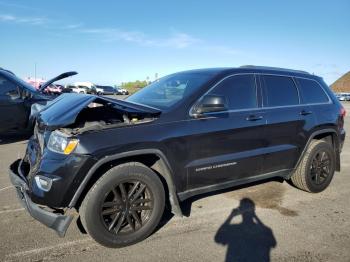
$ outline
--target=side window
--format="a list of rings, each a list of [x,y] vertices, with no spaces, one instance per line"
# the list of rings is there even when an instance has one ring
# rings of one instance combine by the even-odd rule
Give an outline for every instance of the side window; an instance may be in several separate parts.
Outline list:
[[[246,74],[248,75],[238,75],[230,77],[224,80],[215,87],[210,93],[212,94],[221,95],[227,98],[228,104],[230,110],[237,110],[242,109],[257,108],[257,93],[254,75]]]
[[[297,89],[292,78],[283,76],[265,75],[263,77],[263,81],[265,88],[267,101],[264,102],[265,105],[269,107],[282,106],[295,105],[299,104],[299,97]]]
[[[306,79],[298,78],[297,79],[297,80],[299,84],[302,95],[303,101],[305,103],[325,103],[329,101],[329,99],[320,85],[315,81]]]

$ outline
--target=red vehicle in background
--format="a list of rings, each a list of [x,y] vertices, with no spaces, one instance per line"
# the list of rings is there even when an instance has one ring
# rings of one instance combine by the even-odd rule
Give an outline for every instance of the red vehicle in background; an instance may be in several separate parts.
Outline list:
[[[51,84],[44,89],[44,93],[53,94],[54,94],[58,95],[62,93],[62,90],[64,88],[60,85]],[[28,83],[35,87],[38,91],[42,85],[42,84],[46,82],[47,81],[43,79],[27,78],[26,81]]]

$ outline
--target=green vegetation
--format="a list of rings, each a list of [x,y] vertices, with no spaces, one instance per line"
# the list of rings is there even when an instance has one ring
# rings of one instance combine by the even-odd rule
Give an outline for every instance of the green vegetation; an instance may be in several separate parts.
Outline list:
[[[138,80],[131,82],[123,82],[120,86],[128,90],[130,94],[132,94],[136,92],[149,84],[146,80],[142,81]]]

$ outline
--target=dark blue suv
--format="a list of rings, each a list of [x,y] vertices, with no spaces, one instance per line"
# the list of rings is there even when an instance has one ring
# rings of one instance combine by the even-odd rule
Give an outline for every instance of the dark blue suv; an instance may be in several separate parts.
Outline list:
[[[33,136],[29,142],[25,156],[11,164],[10,176],[20,198],[32,216],[63,236],[72,219],[72,210],[77,210],[84,229],[98,242],[105,246],[120,247],[138,242],[150,235],[160,221],[164,208],[168,204],[174,214],[182,215],[180,202],[194,195],[273,177],[281,177],[292,182],[297,188],[314,193],[324,190],[330,183],[335,171],[340,171],[340,154],[345,137],[344,124],[345,110],[321,78],[303,71],[251,66],[194,70],[177,73],[162,78],[122,101],[90,95],[66,94],[57,98],[38,115]]]

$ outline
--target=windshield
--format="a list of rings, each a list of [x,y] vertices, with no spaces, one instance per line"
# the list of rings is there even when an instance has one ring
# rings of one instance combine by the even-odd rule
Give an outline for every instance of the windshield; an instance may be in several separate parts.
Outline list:
[[[166,109],[171,107],[181,100],[192,95],[195,91],[211,78],[214,75],[207,73],[176,73],[162,78],[145,87],[139,91],[127,98],[126,100],[132,102],[142,104],[161,109]]]

